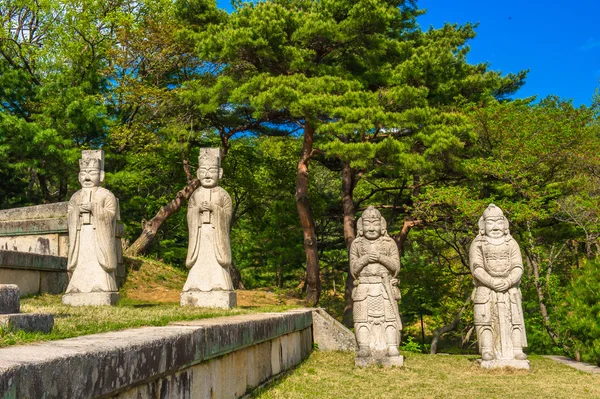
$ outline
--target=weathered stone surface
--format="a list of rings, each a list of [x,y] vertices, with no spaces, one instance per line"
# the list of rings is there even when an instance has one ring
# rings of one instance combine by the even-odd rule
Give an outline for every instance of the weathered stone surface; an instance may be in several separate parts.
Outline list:
[[[229,269],[231,265],[231,254],[229,234],[232,212],[232,202],[228,193],[217,184],[222,176],[220,148],[200,148],[199,167],[197,173],[201,186],[191,196],[188,204],[187,218],[189,233],[189,241],[186,264],[190,271],[182,291],[181,306],[204,306],[195,298],[205,298],[200,295],[183,295],[187,292],[209,292],[214,291],[229,292],[234,291]],[[204,296],[211,307],[228,307],[235,306],[234,302],[222,303],[223,293],[213,297]]]
[[[206,307],[215,308],[221,308],[228,309],[237,306],[237,296],[235,291],[210,291],[206,292],[200,291],[183,291],[180,296],[180,306],[187,306]]]
[[[6,284],[0,284],[0,314],[20,313],[20,291],[18,285]]]
[[[0,266],[4,268],[33,270],[40,271],[60,271],[65,272],[67,263],[65,258],[56,256],[46,255],[42,255],[34,253],[30,253],[11,251],[0,250]]]
[[[370,205],[357,222],[357,237],[350,246],[350,270],[355,279],[352,297],[354,302],[353,307],[354,328],[358,347],[355,363],[357,366],[375,363],[385,366],[400,365],[398,346],[400,332],[402,328],[397,302],[400,297],[396,279],[400,266],[399,254],[396,243],[387,235],[386,221],[376,209]]]
[[[355,335],[347,328],[330,315],[322,308],[318,308],[313,311],[313,333],[314,341],[319,350],[328,351],[349,351],[353,352],[357,350]]]
[[[60,202],[58,203],[53,203],[33,206],[0,210],[0,222],[9,221],[40,219],[49,219],[65,217],[67,212],[67,202]]]
[[[32,313],[28,314],[18,313],[13,314],[4,314],[0,315],[0,327],[7,328],[14,330],[21,330],[29,332],[39,332],[48,333],[52,331],[54,324],[54,317],[50,314],[40,314]]]
[[[112,305],[118,288],[115,276],[118,260],[118,251],[117,247],[120,243],[115,236],[116,226],[119,219],[119,204],[112,192],[100,186],[104,179],[104,156],[103,151],[83,150],[80,162],[79,182],[81,183],[82,189],[73,194],[69,202],[67,212],[69,235],[69,247],[67,267],[71,274],[69,283],[63,303],[74,306],[97,305]],[[89,300],[82,299],[85,294],[90,296]]]
[[[0,348],[0,397],[37,398],[55,398],[108,397],[120,394],[122,398],[177,397],[207,397],[207,392],[215,397],[232,397],[243,394],[235,373],[243,373],[247,389],[273,375],[274,371],[262,365],[251,383],[249,367],[254,367],[247,352],[236,356],[222,356],[238,350],[251,350],[260,351],[253,359],[269,359],[276,340],[287,335],[299,335],[286,341],[300,346],[288,345],[284,354],[278,346],[278,359],[288,359],[279,363],[292,367],[309,354],[312,347],[311,334],[312,310],[305,309],[291,312],[235,316],[175,323],[164,327],[146,327],[23,346]],[[236,366],[231,364],[236,359]]]
[[[510,236],[509,223],[501,209],[491,203],[484,212],[479,221],[479,233],[472,243],[469,252],[469,262],[475,286],[472,296],[474,307],[474,322],[478,336],[479,350],[482,356],[481,366],[486,368],[509,367],[530,369],[523,348],[527,346],[527,341],[521,300],[522,296],[519,286],[523,272],[523,264],[519,244]]]
[[[89,293],[70,293],[63,295],[62,299],[62,303],[66,305],[75,306],[110,306],[114,305],[119,301],[120,297],[119,292],[93,292]]]
[[[516,359],[508,360],[490,360],[488,361],[479,359],[478,362],[481,367],[486,369],[509,368],[526,370],[530,370],[530,362],[527,360],[514,360]]]

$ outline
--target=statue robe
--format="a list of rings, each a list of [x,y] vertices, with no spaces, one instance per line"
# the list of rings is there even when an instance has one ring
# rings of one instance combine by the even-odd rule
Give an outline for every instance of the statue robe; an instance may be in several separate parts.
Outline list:
[[[376,318],[383,318],[386,323],[395,324],[398,334],[402,328],[402,324],[399,315],[397,300],[399,299],[399,291],[396,285],[392,283],[398,273],[400,266],[397,244],[390,237],[382,236],[372,242],[364,237],[357,237],[350,246],[350,265],[351,271],[356,280],[352,295],[354,303],[353,308],[353,318],[355,323],[367,323]],[[390,271],[387,267],[380,263],[367,263],[358,274],[357,270],[362,262],[369,262],[363,258],[372,250],[378,252],[381,257],[385,257],[387,262],[394,271]]]
[[[193,291],[234,290],[229,271],[231,263],[231,254],[229,232],[232,214],[232,202],[230,197],[224,189],[218,186],[213,188],[199,187],[190,198],[188,208],[187,217],[189,232],[189,241],[186,264],[190,271],[188,278],[182,291]],[[208,211],[204,212],[200,211],[200,203],[207,201],[216,205],[216,210],[212,212]]]
[[[66,293],[91,292],[114,292],[118,290],[114,275],[117,265],[117,254],[115,244],[115,231],[118,214],[118,203],[114,195],[107,189],[99,187],[78,190],[71,198],[68,205],[68,226],[69,236],[68,271],[72,273]],[[92,204],[92,213],[80,213],[78,205],[88,202]]]
[[[518,243],[510,236],[501,244],[495,245],[487,241],[485,237],[478,236],[471,245],[469,255],[471,270],[475,287],[472,296],[474,304],[474,325],[479,326],[486,326],[492,330],[494,345],[493,349],[496,359],[514,359],[513,352],[512,331],[517,328],[520,332],[521,347],[526,347],[527,343],[522,306],[522,296],[519,286],[523,270],[522,257]],[[505,292],[497,291],[494,286],[495,279],[504,279],[509,283],[509,289]]]

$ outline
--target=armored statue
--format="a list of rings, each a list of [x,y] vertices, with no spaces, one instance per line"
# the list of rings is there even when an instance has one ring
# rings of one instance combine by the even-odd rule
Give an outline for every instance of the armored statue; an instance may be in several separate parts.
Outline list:
[[[385,366],[403,366],[403,359],[398,350],[400,332],[402,328],[397,302],[400,297],[396,277],[400,268],[399,254],[396,243],[388,235],[386,229],[386,222],[378,210],[371,206],[366,209],[357,223],[357,237],[350,246],[350,270],[355,279],[352,295],[354,304],[353,309],[354,328],[358,349],[354,364],[361,366],[372,364],[379,364]]]
[[[69,237],[68,264],[67,268],[70,276],[70,280],[62,303],[75,306],[82,305],[113,305],[118,301],[119,297],[117,284],[115,280],[115,271],[117,267],[117,253],[115,233],[116,225],[119,215],[118,201],[112,193],[101,186],[105,176],[103,150],[83,150],[80,162],[79,182],[83,188],[72,195],[68,205],[68,233]]]
[[[189,233],[189,240],[186,264],[190,271],[182,293],[180,302],[182,306],[194,306],[228,308],[236,306],[236,294],[233,287],[229,269],[231,265],[231,254],[229,234],[232,212],[232,202],[230,197],[224,189],[218,185],[223,173],[221,166],[221,154],[219,148],[200,148],[199,167],[197,173],[201,185],[190,197],[187,214]]]
[[[491,368],[498,367],[529,368],[529,363],[523,349],[527,344],[522,307],[522,298],[519,286],[523,270],[523,264],[519,245],[510,234],[508,221],[499,207],[491,203],[484,212],[479,221],[479,233],[472,243],[469,252],[470,267],[475,285],[472,297],[474,304],[474,322],[478,338],[482,367]]]

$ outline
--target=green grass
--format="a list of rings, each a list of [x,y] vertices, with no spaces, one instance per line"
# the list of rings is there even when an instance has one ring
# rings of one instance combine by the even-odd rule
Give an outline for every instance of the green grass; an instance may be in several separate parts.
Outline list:
[[[594,375],[581,372],[540,356],[530,356],[531,372],[512,370],[482,370],[473,363],[477,356],[425,355],[410,353],[403,353],[406,357],[404,368],[383,368],[377,367],[359,368],[354,366],[354,354],[350,353],[316,351],[296,369],[253,393],[253,397],[262,399],[279,398],[291,399],[298,398],[465,398],[473,399],[478,398],[600,398],[600,375]]]
[[[54,315],[55,324],[52,333],[46,334],[0,329],[0,347],[46,340],[55,340],[79,336],[143,326],[163,326],[173,321],[191,320],[233,315],[267,312],[278,312],[290,309],[295,306],[240,307],[229,310],[187,307],[182,307],[177,303],[155,303],[139,301],[135,301],[125,298],[120,301],[117,306],[93,307],[74,307],[62,305],[61,301],[62,295],[51,295],[45,294],[40,296],[21,299],[21,313],[49,313]]]

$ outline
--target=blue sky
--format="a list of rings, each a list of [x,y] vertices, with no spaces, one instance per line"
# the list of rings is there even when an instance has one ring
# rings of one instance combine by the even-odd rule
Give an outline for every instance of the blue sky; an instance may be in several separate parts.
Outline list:
[[[470,41],[471,50],[468,60],[472,63],[489,62],[492,69],[507,73],[530,69],[526,84],[516,95],[521,98],[536,95],[540,98],[553,94],[565,99],[572,99],[575,105],[590,105],[595,89],[600,87],[600,0],[573,0],[569,2],[553,0],[419,0],[418,7],[427,9],[427,13],[418,20],[424,30],[432,26],[439,28],[446,22],[463,24],[467,22],[479,23],[476,38]],[[218,6],[231,11],[229,0],[217,0]]]

